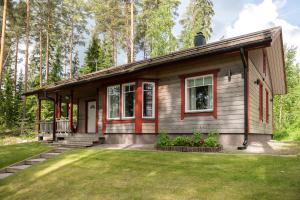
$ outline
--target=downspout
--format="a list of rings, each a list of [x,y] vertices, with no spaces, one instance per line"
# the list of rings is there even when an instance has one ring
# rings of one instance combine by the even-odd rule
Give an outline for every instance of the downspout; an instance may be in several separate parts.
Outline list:
[[[48,99],[52,101],[53,101],[54,105],[53,121],[53,141],[56,141],[56,105],[55,107],[56,103],[55,99],[48,96],[48,93],[45,92],[45,96],[47,100]]]
[[[241,47],[240,50],[240,54],[243,65],[244,81],[244,137],[243,146],[239,146],[238,149],[239,150],[243,150],[247,148],[248,142],[248,132],[249,134],[248,125],[248,66],[245,55],[244,47]]]

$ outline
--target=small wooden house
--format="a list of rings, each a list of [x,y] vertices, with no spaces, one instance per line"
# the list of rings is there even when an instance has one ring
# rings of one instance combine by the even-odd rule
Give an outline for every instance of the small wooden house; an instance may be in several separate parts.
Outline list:
[[[45,135],[51,133],[55,140],[72,138],[79,136],[76,141],[96,141],[104,137],[106,143],[154,143],[159,132],[164,131],[171,135],[192,134],[195,130],[205,134],[215,129],[220,135],[220,142],[224,145],[246,146],[249,141],[257,141],[268,140],[272,138],[272,100],[275,95],[281,95],[287,93],[284,60],[284,54],[281,27],[273,28],[240,36],[207,44],[204,44],[166,55],[105,69],[76,78],[59,82],[25,93],[26,96],[37,95],[39,99],[39,128],[40,134]],[[54,102],[54,111],[53,121],[42,121],[40,113],[42,100],[50,100]],[[68,105],[68,113],[61,113],[62,104]]]

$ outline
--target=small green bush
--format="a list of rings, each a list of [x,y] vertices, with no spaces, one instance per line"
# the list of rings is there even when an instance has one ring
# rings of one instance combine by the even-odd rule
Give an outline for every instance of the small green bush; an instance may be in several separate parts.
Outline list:
[[[157,145],[162,146],[167,146],[172,144],[172,142],[170,138],[167,133],[168,132],[163,131],[162,130],[159,134],[157,142]]]
[[[217,147],[218,145],[218,133],[215,131],[213,131],[209,133],[208,136],[204,141],[204,146],[209,147]]]
[[[289,135],[287,131],[288,130],[276,130],[275,132],[274,130],[273,139],[276,140],[281,140],[289,136]]]
[[[192,145],[192,141],[190,137],[186,136],[178,136],[172,141],[174,142],[172,142],[174,146],[192,146],[191,143]]]
[[[202,146],[204,143],[203,135],[199,132],[195,131],[194,132],[192,138],[192,146]]]

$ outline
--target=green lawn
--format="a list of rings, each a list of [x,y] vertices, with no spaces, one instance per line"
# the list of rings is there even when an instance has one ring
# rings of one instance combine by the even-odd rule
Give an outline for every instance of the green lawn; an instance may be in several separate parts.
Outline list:
[[[84,150],[73,150],[17,173],[0,182],[0,199],[105,199],[168,199],[172,200],[179,199],[260,199],[300,199],[300,156],[290,157],[250,155],[212,154],[167,152],[119,150],[82,149]]]
[[[49,145],[35,142],[37,143],[28,143],[18,144],[12,145],[0,146],[0,169],[4,167],[19,161],[21,161],[29,157],[33,156],[37,154],[45,151],[51,148]]]

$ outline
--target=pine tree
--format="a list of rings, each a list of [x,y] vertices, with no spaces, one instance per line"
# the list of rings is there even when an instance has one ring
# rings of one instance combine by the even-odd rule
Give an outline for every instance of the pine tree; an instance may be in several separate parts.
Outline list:
[[[12,128],[12,127],[14,123],[14,98],[13,94],[14,88],[12,76],[12,71],[9,67],[6,71],[5,76],[3,93],[4,97],[4,106],[3,110],[4,116],[4,122],[7,128]]]
[[[59,45],[56,49],[55,55],[54,59],[52,63],[52,68],[49,75],[49,79],[50,83],[53,83],[61,80],[63,75],[62,71],[63,69],[61,59],[61,52],[62,54],[61,48]]]
[[[150,0],[142,0],[138,5],[142,11],[138,15],[138,30],[141,32],[137,34],[138,45],[144,53],[145,58],[149,57],[153,57],[166,54],[176,50],[177,46],[177,41],[175,37],[172,32],[172,28],[176,25],[173,19],[177,14],[177,9],[179,4],[179,0],[163,0],[165,1],[157,0],[154,1]]]
[[[78,77],[79,75],[79,68],[80,66],[79,55],[78,51],[77,51],[74,56],[73,63],[73,68],[72,73],[73,73],[72,77]]]
[[[16,127],[21,120],[22,116],[22,102],[23,84],[23,76],[22,72],[20,72],[16,87],[16,91],[14,95],[14,111],[13,116],[14,114],[14,121]]]
[[[191,0],[188,6],[184,16],[182,20],[180,22],[183,27],[183,29],[180,36],[180,44],[182,48],[189,48],[194,46],[194,38],[197,32],[202,32],[207,39],[210,37],[212,32],[211,23],[213,15],[214,15],[213,4],[211,0]]]
[[[85,57],[84,65],[80,70],[81,74],[85,74],[97,71],[98,69],[98,65],[100,64],[99,59],[99,51],[100,45],[99,47],[99,42],[98,38],[94,35],[93,35],[89,46],[85,54],[86,54]]]

